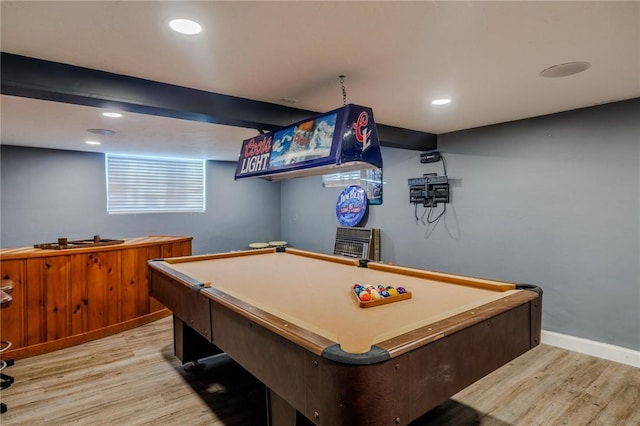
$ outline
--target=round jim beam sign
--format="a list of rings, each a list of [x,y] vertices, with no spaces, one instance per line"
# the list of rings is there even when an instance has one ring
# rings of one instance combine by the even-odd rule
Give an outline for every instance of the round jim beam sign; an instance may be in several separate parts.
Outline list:
[[[336,204],[336,215],[339,222],[342,226],[352,227],[357,225],[363,218],[366,212],[367,204],[367,199],[365,190],[361,187],[356,185],[352,185],[345,188],[339,195]]]

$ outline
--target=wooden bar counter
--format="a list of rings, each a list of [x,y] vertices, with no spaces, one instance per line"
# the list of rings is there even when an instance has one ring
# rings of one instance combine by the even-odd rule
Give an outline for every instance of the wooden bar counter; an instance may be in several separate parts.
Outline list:
[[[12,347],[2,354],[3,358],[23,358],[59,349],[120,332],[155,320],[171,313],[149,295],[147,260],[151,259],[191,255],[192,236],[148,236],[137,238],[125,239],[122,244],[61,250],[31,248],[33,247],[0,249],[0,278],[13,281],[12,304],[0,311],[0,340],[12,341]]]

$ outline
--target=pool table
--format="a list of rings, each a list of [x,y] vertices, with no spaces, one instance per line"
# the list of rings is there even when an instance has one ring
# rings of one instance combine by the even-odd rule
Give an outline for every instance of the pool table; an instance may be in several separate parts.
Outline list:
[[[536,286],[515,284],[378,263],[287,248],[264,249],[154,260],[148,262],[151,294],[174,313],[174,353],[185,364],[223,351],[266,385],[269,422],[276,425],[292,425],[303,421],[321,425],[406,425],[469,385],[537,345],[540,337],[542,291]],[[362,307],[352,293],[353,283],[403,287],[411,293],[411,298],[371,307]]]

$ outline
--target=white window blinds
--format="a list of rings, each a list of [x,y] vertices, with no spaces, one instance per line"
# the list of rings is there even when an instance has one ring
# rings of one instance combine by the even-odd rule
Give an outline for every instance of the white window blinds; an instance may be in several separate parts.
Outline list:
[[[107,154],[106,158],[107,190],[107,210],[109,214],[128,213],[198,212],[205,212],[205,162],[201,160],[192,160],[138,157],[115,155]]]

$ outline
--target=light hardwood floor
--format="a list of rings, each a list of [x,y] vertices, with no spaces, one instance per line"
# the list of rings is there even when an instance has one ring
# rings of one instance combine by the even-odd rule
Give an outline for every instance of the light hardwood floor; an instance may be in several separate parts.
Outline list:
[[[171,319],[165,319],[107,338],[51,353],[21,360],[2,372],[15,376],[16,383],[1,393],[1,398],[10,408],[0,418],[1,425],[206,425],[265,425],[264,389],[258,381],[226,357],[220,356],[207,360],[205,369],[196,373],[187,373],[173,355]],[[415,422],[414,426],[437,425],[588,425],[625,426],[640,425],[640,369],[548,346],[541,345],[459,393]]]

